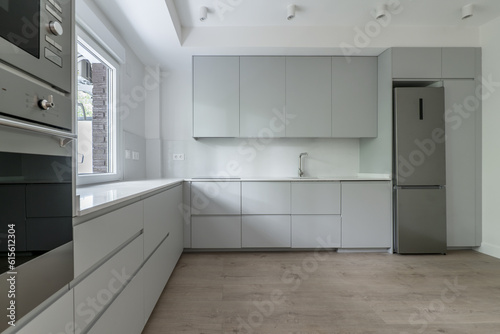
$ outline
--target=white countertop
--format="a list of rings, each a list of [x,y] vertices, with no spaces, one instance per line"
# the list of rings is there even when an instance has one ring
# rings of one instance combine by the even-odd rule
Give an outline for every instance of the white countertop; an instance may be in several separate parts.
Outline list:
[[[234,177],[235,178],[219,177],[221,178],[207,176],[185,179],[185,181],[229,181],[227,182],[236,181],[240,182],[259,181],[283,181],[288,182],[293,181],[297,181],[301,182],[306,181],[310,181],[314,182],[321,181],[391,181],[391,174],[385,174],[359,173],[355,175],[331,176],[305,177],[300,178],[298,177],[240,177],[242,178]]]
[[[356,175],[332,176],[304,177],[300,178],[296,177],[255,177],[225,178],[207,177],[184,179],[168,179],[146,180],[118,182],[77,187],[76,194],[80,199],[77,216],[81,216],[104,209],[128,200],[136,198],[161,189],[170,187],[185,181],[217,181],[236,182],[263,181],[303,182],[308,181],[312,182],[325,181],[391,181],[391,174],[377,174],[361,173]]]
[[[130,181],[101,184],[77,187],[76,195],[80,197],[80,206],[77,215],[80,216],[106,208],[117,204],[149,193],[158,190],[182,183],[184,179],[160,179],[156,180],[150,180]]]

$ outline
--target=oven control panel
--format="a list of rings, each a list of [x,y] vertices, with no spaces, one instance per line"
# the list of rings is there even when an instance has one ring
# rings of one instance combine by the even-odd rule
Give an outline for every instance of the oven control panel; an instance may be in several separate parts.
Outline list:
[[[71,99],[69,94],[64,94],[57,90],[50,88],[50,86],[41,84],[21,76],[12,69],[0,63],[0,100],[3,101],[0,107],[0,115],[12,117],[22,120],[50,126],[60,129],[71,131],[72,127],[72,106]]]

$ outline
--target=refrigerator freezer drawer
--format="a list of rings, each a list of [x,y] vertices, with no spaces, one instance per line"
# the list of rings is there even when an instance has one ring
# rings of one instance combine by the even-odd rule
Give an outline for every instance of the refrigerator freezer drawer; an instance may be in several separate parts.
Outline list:
[[[446,190],[444,189],[395,189],[396,195],[397,246],[397,252],[403,254],[445,254],[447,249],[446,230]]]

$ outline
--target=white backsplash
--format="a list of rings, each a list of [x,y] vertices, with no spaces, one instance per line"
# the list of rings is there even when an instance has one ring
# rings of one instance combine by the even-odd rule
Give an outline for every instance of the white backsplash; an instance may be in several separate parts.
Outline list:
[[[298,170],[298,157],[301,152],[307,152],[308,156],[303,158],[305,176],[353,175],[359,173],[359,139],[301,139],[279,138],[273,139],[264,144],[256,139],[210,139],[171,141],[164,141],[163,146],[164,168],[164,176],[173,178],[200,177],[204,176],[261,177],[270,177],[297,176]],[[184,153],[185,161],[173,161],[173,154]]]

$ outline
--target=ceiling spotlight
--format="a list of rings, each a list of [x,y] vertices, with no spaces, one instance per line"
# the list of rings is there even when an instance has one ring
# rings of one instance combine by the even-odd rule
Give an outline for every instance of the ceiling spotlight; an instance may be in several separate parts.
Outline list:
[[[294,4],[291,4],[287,6],[287,20],[291,20],[295,17],[296,7]]]
[[[203,6],[201,8],[200,6],[200,11],[199,18],[201,22],[203,22],[207,19],[208,9],[207,7]]]
[[[386,15],[387,9],[387,5],[385,4],[379,4],[376,9],[375,13],[375,17],[377,20],[380,19],[384,18]]]
[[[473,4],[469,4],[462,7],[462,19],[466,19],[473,16]]]

